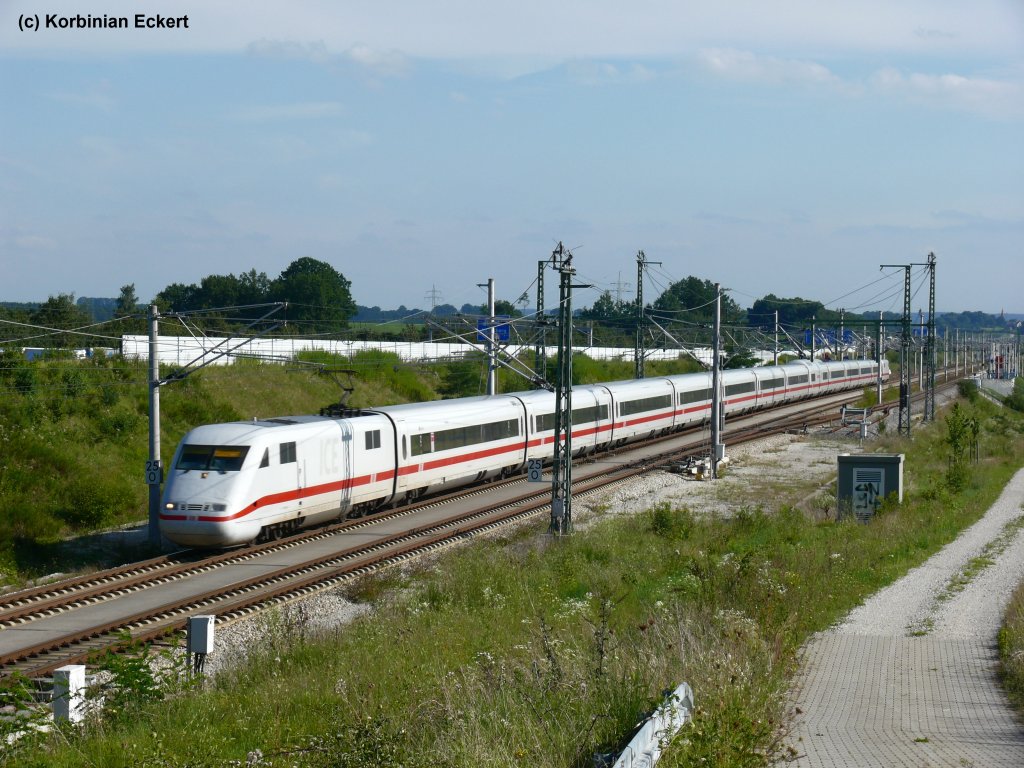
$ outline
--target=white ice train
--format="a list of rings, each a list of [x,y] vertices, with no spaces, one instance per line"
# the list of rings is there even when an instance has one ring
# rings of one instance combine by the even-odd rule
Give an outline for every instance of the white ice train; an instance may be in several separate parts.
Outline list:
[[[555,395],[545,390],[366,409],[342,417],[296,416],[200,426],[186,434],[175,453],[167,479],[161,509],[161,531],[169,540],[188,547],[228,547],[285,534],[306,526],[344,516],[357,517],[388,505],[449,488],[523,471],[529,458],[553,458]],[[573,387],[573,450],[584,454],[708,421],[711,408],[711,373],[698,373]],[[837,362],[794,362],[785,365],[723,371],[723,401],[726,415],[735,415],[825,393],[863,387],[878,379],[878,364],[870,359]],[[882,362],[882,378],[889,378],[888,363]]]

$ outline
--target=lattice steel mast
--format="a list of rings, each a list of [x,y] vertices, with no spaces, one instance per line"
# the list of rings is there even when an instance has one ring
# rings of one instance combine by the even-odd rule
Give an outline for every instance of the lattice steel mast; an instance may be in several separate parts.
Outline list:
[[[572,531],[571,495],[572,473],[572,346],[573,324],[571,300],[572,290],[572,281],[575,271],[571,266],[572,254],[560,242],[552,255],[551,266],[560,273],[558,344],[558,371],[556,388],[555,435],[550,532],[556,535],[563,535]]]
[[[910,390],[911,386],[910,373],[910,364],[912,337],[911,327],[911,265],[881,265],[881,268],[903,268],[905,273],[904,290],[904,307],[902,319],[900,373],[899,414],[898,434],[910,436],[911,432],[910,417]]]
[[[936,257],[932,251],[928,256],[927,264],[930,275],[928,334],[926,343],[925,360],[926,371],[925,380],[924,421],[935,421],[935,386],[936,364],[936,332],[935,299]]]

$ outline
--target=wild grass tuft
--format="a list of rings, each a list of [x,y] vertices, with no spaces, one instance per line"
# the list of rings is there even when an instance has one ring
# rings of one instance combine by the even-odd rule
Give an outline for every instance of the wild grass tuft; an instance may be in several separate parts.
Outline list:
[[[1003,684],[1011,701],[1021,715],[1024,715],[1024,582],[1015,590],[1008,604],[1003,623],[998,635],[998,643],[1000,655],[1000,668]]]

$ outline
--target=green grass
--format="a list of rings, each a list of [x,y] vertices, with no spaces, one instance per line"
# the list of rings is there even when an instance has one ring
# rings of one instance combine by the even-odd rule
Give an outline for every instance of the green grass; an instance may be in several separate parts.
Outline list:
[[[658,766],[762,766],[779,754],[787,683],[795,665],[795,652],[810,633],[825,628],[868,595],[920,563],[983,514],[1022,462],[1022,420],[1000,420],[985,403],[974,406],[984,425],[984,459],[961,492],[951,492],[945,477],[947,458],[943,421],[916,430],[913,444],[894,442],[882,447],[907,453],[905,503],[886,505],[870,525],[822,520],[798,512],[782,494],[771,508],[748,508],[727,520],[707,517],[663,506],[632,518],[600,517],[587,530],[557,541],[533,530],[448,553],[412,572],[393,571],[360,585],[350,596],[381,598],[375,614],[318,641],[273,632],[252,665],[215,679],[206,691],[185,690],[161,703],[141,694],[132,703],[81,728],[23,742],[8,759],[15,766],[145,765],[190,766],[254,764],[281,766],[590,766],[593,753],[615,751],[666,690],[685,680],[695,688],[697,715]]]
[[[1024,582],[1016,588],[1010,600],[1004,617],[1004,621],[998,635],[998,644],[1000,656],[1000,671],[1004,687],[1012,704],[1020,715],[1024,718]]]

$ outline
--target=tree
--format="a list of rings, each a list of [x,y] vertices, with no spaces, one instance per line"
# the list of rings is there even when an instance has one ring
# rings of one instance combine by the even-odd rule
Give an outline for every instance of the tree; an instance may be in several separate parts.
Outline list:
[[[238,276],[238,299],[243,304],[256,304],[265,303],[270,300],[271,282],[265,272],[257,273],[255,268]]]
[[[186,311],[197,308],[196,303],[199,288],[193,284],[188,285],[180,283],[173,283],[157,294],[155,301],[161,312],[176,311]]]
[[[82,328],[90,323],[90,319],[86,312],[75,303],[74,294],[59,294],[55,296],[51,296],[37,309],[31,313],[31,320],[33,324],[53,329],[70,330]],[[68,348],[86,345],[85,337],[70,333],[55,333],[45,341],[45,346]]]
[[[114,313],[115,317],[125,317],[137,313],[139,301],[135,289],[134,282],[121,287],[119,296],[116,303]]]
[[[458,314],[459,310],[453,305],[445,303],[447,304],[440,304],[433,308],[432,314],[438,317],[449,317]]]
[[[350,291],[350,282],[329,264],[309,257],[302,257],[289,265],[271,285],[272,300],[289,302],[288,319],[299,324],[301,332],[335,332],[347,327],[348,319],[356,313],[357,308]]]
[[[611,292],[606,290],[599,297],[590,308],[583,309],[579,314],[580,318],[587,320],[593,320],[605,326],[626,327],[634,327],[636,318],[636,301],[625,302],[613,299]]]
[[[654,309],[675,319],[691,323],[712,323],[714,318],[715,286],[710,280],[702,280],[692,275],[671,285],[653,304]],[[726,324],[740,324],[745,322],[745,311],[727,294],[723,294],[721,305],[722,322]]]
[[[822,302],[807,300],[799,297],[783,298],[768,293],[765,297],[756,300],[748,312],[751,324],[771,331],[774,327],[774,313],[778,311],[779,323],[785,327],[794,328],[809,327],[813,318],[823,323],[827,322],[834,313],[826,310]]]

